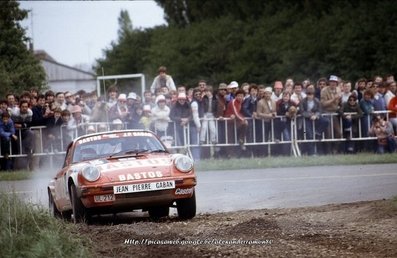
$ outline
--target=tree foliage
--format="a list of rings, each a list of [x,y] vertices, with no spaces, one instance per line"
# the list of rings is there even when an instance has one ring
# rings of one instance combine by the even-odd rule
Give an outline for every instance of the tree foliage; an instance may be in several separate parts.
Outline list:
[[[131,39],[121,41],[106,52],[106,57],[99,64],[114,67],[113,73],[134,72],[142,72],[154,76],[159,65],[166,65],[177,84],[195,85],[199,79],[205,79],[215,84],[235,80],[242,82],[270,83],[291,76],[298,81],[308,78],[314,79],[331,74],[336,74],[346,79],[355,80],[360,77],[371,77],[377,74],[397,73],[397,63],[397,6],[392,0],[370,1],[339,0],[335,1],[303,0],[299,1],[285,0],[263,1],[259,0],[245,1],[233,0],[229,1],[191,0],[155,0],[164,9],[169,25],[147,30],[135,31]],[[118,53],[118,60],[111,58]]]
[[[28,39],[25,35],[25,30],[20,26],[19,22],[26,18],[28,14],[28,11],[19,9],[19,3],[13,0],[8,1],[0,1],[0,86],[0,95],[3,96],[8,92],[19,93],[32,87],[42,88],[45,80],[45,74],[44,70],[37,59],[34,56],[32,52],[27,49],[26,44]]]

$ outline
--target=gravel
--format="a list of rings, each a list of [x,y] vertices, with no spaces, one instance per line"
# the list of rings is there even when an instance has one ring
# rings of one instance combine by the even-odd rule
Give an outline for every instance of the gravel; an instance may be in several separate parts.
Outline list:
[[[91,225],[78,224],[79,234],[89,239],[94,256],[107,257],[237,257],[245,256],[256,257],[397,257],[397,206],[395,201],[387,200],[379,200],[346,204],[338,204],[316,207],[285,209],[252,210],[212,214],[199,214],[193,219],[186,221],[182,221],[173,216],[155,222],[149,220],[146,213],[134,213],[98,217]]]

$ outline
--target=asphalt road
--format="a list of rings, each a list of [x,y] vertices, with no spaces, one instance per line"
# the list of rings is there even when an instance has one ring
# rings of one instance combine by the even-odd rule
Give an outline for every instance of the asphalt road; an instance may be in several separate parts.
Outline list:
[[[283,208],[313,206],[335,203],[344,203],[389,198],[397,195],[397,173],[396,164],[386,164],[382,165],[305,167],[303,168],[280,168],[222,171],[197,171],[198,183],[196,191],[198,213],[213,213],[227,211],[270,208]],[[47,206],[48,199],[46,190],[46,186],[50,177],[46,178],[41,175],[38,179],[8,182],[0,182],[0,188],[2,192],[14,192],[33,203]]]

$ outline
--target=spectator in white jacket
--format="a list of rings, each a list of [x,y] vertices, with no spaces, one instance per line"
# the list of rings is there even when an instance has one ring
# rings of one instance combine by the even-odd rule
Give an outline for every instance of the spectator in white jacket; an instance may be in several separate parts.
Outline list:
[[[176,90],[176,87],[172,77],[166,73],[167,71],[166,67],[165,66],[161,66],[158,70],[159,75],[155,77],[153,82],[150,88],[151,92],[154,93],[163,87],[167,87],[169,91],[170,90]]]
[[[171,121],[170,116],[170,109],[166,104],[166,100],[164,96],[163,95],[159,95],[156,99],[156,106],[152,108],[151,112],[152,114],[152,120],[154,132],[160,137],[167,135],[167,131],[169,122]]]

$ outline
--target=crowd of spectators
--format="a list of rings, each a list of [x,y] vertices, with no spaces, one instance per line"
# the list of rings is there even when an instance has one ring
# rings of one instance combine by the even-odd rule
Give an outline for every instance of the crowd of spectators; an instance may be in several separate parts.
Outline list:
[[[308,79],[298,83],[291,78],[275,82],[270,86],[236,82],[222,83],[214,87],[202,79],[194,87],[176,86],[171,76],[167,74],[165,67],[160,67],[159,72],[151,87],[140,96],[134,92],[121,93],[115,84],[108,88],[106,96],[98,97],[96,92],[54,92],[50,90],[41,93],[33,89],[18,96],[12,93],[7,94],[0,102],[1,170],[13,170],[13,162],[11,154],[24,154],[27,158],[26,166],[32,170],[40,167],[40,158],[32,155],[37,152],[63,152],[71,140],[79,135],[101,131],[125,128],[132,129],[148,129],[153,131],[166,143],[175,146],[191,145],[192,156],[199,160],[205,146],[215,146],[215,157],[241,156],[241,152],[251,156],[265,156],[269,150],[267,143],[273,142],[274,154],[290,155],[292,134],[297,133],[297,138],[303,140],[314,140],[302,143],[302,151],[309,155],[332,153],[352,153],[363,150],[372,151],[379,153],[394,152],[396,148],[395,138],[397,123],[397,110],[396,83],[392,75],[370,79],[361,79],[353,83],[333,75],[328,78],[321,78],[315,82]],[[370,144],[352,140],[353,138],[377,137]],[[326,141],[326,139],[345,139],[342,141]],[[31,130],[32,127],[44,127],[40,130]],[[43,140],[42,149],[37,150]]]

